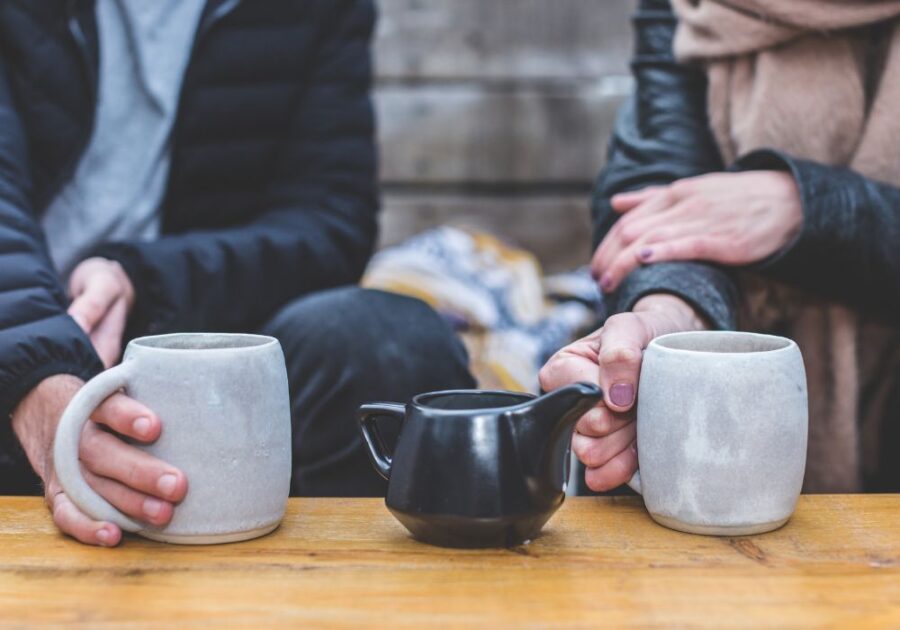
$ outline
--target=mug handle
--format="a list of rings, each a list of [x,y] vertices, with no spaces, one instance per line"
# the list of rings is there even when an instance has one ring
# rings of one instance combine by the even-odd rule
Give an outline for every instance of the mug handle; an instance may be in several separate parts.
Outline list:
[[[112,522],[124,530],[131,532],[137,532],[144,529],[142,525],[123,514],[91,488],[82,475],[79,459],[79,448],[82,431],[92,412],[108,397],[117,391],[126,387],[131,371],[128,363],[123,363],[94,377],[77,392],[68,405],[61,418],[56,431],[53,454],[55,471],[61,485],[68,498],[79,508],[96,520]]]
[[[636,470],[631,478],[627,483],[630,488],[642,496],[642,490],[640,474],[639,470]]]
[[[373,465],[376,469],[385,479],[389,481],[392,465],[392,457],[388,455],[385,443],[377,427],[376,420],[380,417],[389,417],[403,421],[405,417],[405,406],[397,403],[371,403],[360,406],[358,414],[361,432],[367,446],[369,455]]]

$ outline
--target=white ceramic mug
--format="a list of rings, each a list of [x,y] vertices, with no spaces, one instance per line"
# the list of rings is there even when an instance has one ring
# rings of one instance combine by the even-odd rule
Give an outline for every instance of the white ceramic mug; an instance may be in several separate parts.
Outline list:
[[[186,544],[211,544],[250,539],[271,532],[282,520],[288,496],[291,472],[291,427],[288,383],[284,357],[278,340],[260,335],[191,333],[138,338],[128,343],[122,363],[91,379],[73,398],[62,417],[57,430],[54,449],[54,467],[64,491],[75,504],[94,519],[112,522],[124,529],[155,540]],[[138,447],[184,471],[188,480],[188,491],[168,525],[158,528],[140,523],[121,513],[91,488],[82,475],[79,463],[79,442],[84,424],[101,401],[120,389],[158,414],[164,427],[157,442]]]
[[[787,338],[752,333],[711,331],[668,334],[653,340],[644,351],[637,403],[637,435],[639,470],[628,484],[642,495],[647,509],[654,520],[670,528],[693,533],[716,535],[747,535],[769,531],[784,525],[793,513],[801,490],[805,468],[808,426],[808,408],[805,370],[798,346]]]

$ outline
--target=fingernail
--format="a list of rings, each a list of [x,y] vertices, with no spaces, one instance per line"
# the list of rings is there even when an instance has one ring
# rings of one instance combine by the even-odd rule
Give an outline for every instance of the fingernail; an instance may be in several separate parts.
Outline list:
[[[150,517],[154,517],[158,516],[163,507],[163,503],[155,498],[148,498],[144,500],[142,508],[145,514]]]
[[[607,272],[602,275],[600,281],[601,288],[605,291],[610,291],[612,284],[612,279],[611,275]]]
[[[111,532],[105,528],[101,528],[96,531],[95,536],[98,542],[103,545],[108,545],[110,541],[112,536]]]
[[[651,248],[644,248],[640,250],[639,255],[640,258],[645,261],[649,260],[653,256],[653,252]]]
[[[144,437],[149,435],[151,427],[151,420],[146,417],[140,417],[135,419],[133,423],[133,428],[134,432],[140,436]]]
[[[631,445],[631,451],[635,454],[633,455],[637,455],[637,447],[636,442],[633,442]]]
[[[616,383],[610,389],[610,398],[613,403],[618,406],[623,407],[629,406],[633,402],[634,396],[634,386],[628,383]]]
[[[157,485],[159,491],[163,494],[167,496],[171,495],[175,490],[177,483],[177,477],[173,474],[166,473],[159,478]]]

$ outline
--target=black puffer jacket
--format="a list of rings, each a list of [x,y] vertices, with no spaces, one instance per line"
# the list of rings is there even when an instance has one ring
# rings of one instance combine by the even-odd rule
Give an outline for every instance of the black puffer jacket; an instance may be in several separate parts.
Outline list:
[[[730,170],[777,169],[791,172],[799,186],[804,212],[804,226],[798,239],[784,251],[754,267],[759,272],[845,302],[900,325],[900,188],[869,180],[853,171],[796,159],[787,154],[769,150],[755,151],[731,165],[723,164],[708,125],[706,109],[706,78],[702,68],[676,63],[671,49],[676,22],[668,0],[642,0],[634,20],[636,48],[632,67],[636,82],[636,92],[621,112],[609,147],[608,164],[596,184],[593,207],[596,244],[608,231],[617,218],[608,201],[616,193],[713,171]],[[736,312],[736,289],[726,270],[702,263],[663,263],[642,267],[631,273],[608,303],[612,312],[628,311],[641,296],[657,292],[674,293],[694,304],[719,328],[734,328]]]
[[[96,253],[121,261],[136,288],[137,301],[128,334],[197,330],[252,330],[289,300],[312,290],[357,281],[370,255],[376,232],[375,150],[369,93],[370,77],[369,41],[375,16],[371,0],[210,0],[206,6],[185,78],[173,136],[171,174],[163,206],[162,237],[156,242],[105,243]],[[3,0],[0,4],[0,415],[5,426],[8,412],[33,385],[50,374],[69,373],[88,379],[102,367],[88,339],[66,313],[68,298],[50,263],[40,225],[41,212],[71,175],[90,138],[95,107],[98,47],[93,1],[85,0]]]

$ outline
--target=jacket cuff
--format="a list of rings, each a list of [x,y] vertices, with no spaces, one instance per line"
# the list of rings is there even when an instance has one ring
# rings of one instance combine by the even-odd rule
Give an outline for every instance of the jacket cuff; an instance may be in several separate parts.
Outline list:
[[[64,313],[30,326],[36,329],[40,325],[40,330],[22,330],[15,333],[29,345],[23,348],[18,342],[11,347],[4,347],[4,354],[16,355],[0,374],[0,426],[9,424],[8,419],[12,411],[26,394],[44,378],[57,374],[69,374],[87,380],[103,371],[103,366],[89,339],[70,316]]]
[[[726,272],[719,268],[708,264],[692,262],[668,262],[653,264],[637,268],[628,275],[618,290],[607,298],[609,315],[632,310],[636,302],[647,295],[658,293],[673,294],[688,302],[718,330],[732,330],[736,327],[738,296],[734,282]]]
[[[786,269],[791,269],[796,263],[792,262],[798,254],[802,257],[803,251],[816,241],[818,229],[816,216],[809,211],[813,206],[812,199],[821,197],[823,192],[812,187],[803,170],[803,162],[775,149],[759,149],[751,152],[739,158],[728,170],[734,172],[742,172],[758,170],[772,170],[790,173],[795,181],[800,195],[803,218],[803,224],[800,231],[789,244],[762,260],[745,267],[754,272],[772,272],[776,277]]]
[[[94,351],[89,340],[68,315],[61,314],[56,317],[55,331],[63,344],[47,336],[35,337],[22,333],[30,342],[27,352],[22,353],[23,359],[13,362],[0,376],[0,461],[20,467],[24,460],[24,455],[13,432],[11,424],[11,414],[22,398],[44,379],[53,375],[68,374],[87,381],[104,369],[102,363]]]

